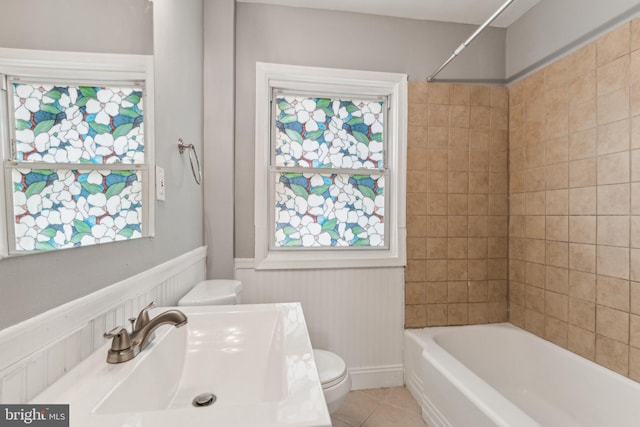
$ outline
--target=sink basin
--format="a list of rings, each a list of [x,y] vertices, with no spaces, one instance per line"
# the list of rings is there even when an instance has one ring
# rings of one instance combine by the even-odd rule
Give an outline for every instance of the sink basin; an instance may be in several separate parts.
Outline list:
[[[188,324],[181,328],[166,325],[156,329],[156,339],[133,360],[119,364],[106,364],[108,343],[34,399],[33,403],[70,403],[70,426],[125,426],[129,427],[194,426],[331,426],[301,307],[298,303],[221,306],[178,307],[188,316]],[[215,400],[210,406],[196,407],[192,403],[195,397],[204,393],[215,394]],[[158,308],[150,312],[152,317],[168,308]]]

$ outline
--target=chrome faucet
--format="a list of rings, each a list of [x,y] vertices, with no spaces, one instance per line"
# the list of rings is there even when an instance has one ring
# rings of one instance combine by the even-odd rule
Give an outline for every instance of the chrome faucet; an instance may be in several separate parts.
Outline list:
[[[104,338],[113,339],[112,344],[107,356],[107,363],[120,363],[128,361],[137,356],[155,337],[154,331],[160,326],[166,324],[170,324],[176,327],[181,327],[187,324],[188,319],[180,310],[168,310],[151,319],[149,317],[148,310],[156,306],[153,302],[141,310],[137,318],[129,319],[132,325],[132,330],[130,334],[124,326],[118,326],[109,332],[104,334]]]

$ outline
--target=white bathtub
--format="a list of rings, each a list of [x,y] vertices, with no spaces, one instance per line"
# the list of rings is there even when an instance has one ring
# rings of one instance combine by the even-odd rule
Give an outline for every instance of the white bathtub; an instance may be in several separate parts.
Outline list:
[[[427,328],[405,331],[404,344],[405,384],[422,407],[424,421],[431,427],[481,427],[488,426],[521,427],[537,426],[560,427],[640,427],[640,384],[600,366],[508,323],[501,324]]]

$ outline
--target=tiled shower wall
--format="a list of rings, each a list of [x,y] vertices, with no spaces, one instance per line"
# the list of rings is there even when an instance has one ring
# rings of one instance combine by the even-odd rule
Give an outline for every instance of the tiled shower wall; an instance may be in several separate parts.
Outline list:
[[[636,19],[511,86],[509,94],[510,158],[509,300],[511,322],[574,352],[633,379],[640,380],[640,49],[640,20]]]
[[[413,327],[498,322],[507,320],[508,160],[508,93],[506,88],[438,83],[409,82],[408,166],[407,187],[407,266],[405,274],[405,327]]]

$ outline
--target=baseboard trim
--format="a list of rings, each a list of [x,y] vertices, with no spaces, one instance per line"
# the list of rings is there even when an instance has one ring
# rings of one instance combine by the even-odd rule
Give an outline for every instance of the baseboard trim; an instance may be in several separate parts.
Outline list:
[[[352,390],[400,386],[404,385],[404,369],[403,365],[389,365],[385,366],[358,368],[349,369],[349,372],[352,379]]]

